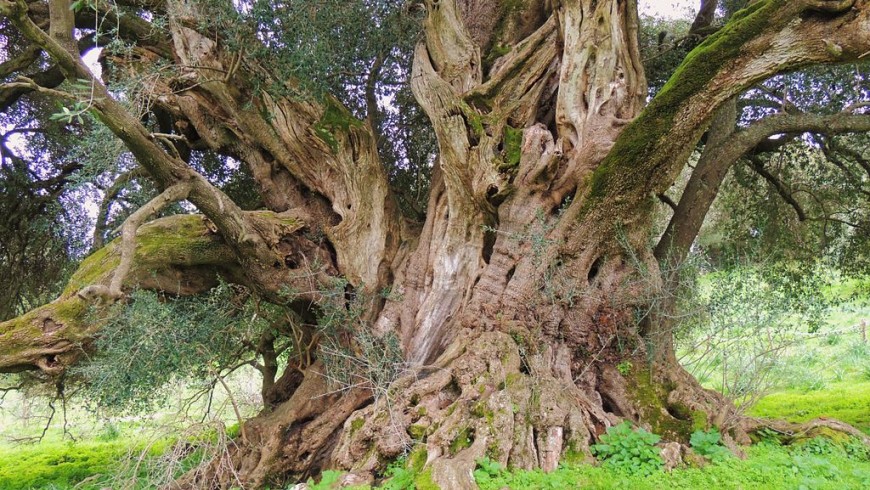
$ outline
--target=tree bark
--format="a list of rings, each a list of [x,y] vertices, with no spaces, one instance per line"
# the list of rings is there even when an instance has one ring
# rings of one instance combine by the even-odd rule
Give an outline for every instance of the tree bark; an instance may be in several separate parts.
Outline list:
[[[397,336],[407,369],[387,387],[341,389],[329,383],[323,358],[291,366],[279,380],[273,407],[246,424],[246,437],[232,456],[245,484],[255,488],[340,467],[368,479],[410,447],[425,461],[424,477],[445,488],[473,488],[474,461],[484,456],[515,467],[553,470],[564,456],[590,457],[589,446],[610,426],[626,419],[683,443],[694,429],[725,424],[734,409],[721,395],[705,390],[675,362],[668,324],[650,313],[665,284],[657,262],[672,251],[684,255],[727,167],[760,139],[789,125],[751,128],[708,141],[709,153],[680,202],[659,250],[652,247],[653,197],[667,191],[716,113],[733,122],[722,106],[761,79],[809,64],[855,60],[870,51],[870,4],[866,1],[838,2],[766,0],[755,2],[695,49],[649,105],[638,45],[638,19],[635,1],[576,0],[523,2],[515,9],[498,0],[426,0],[425,37],[416,47],[410,83],[437,136],[439,150],[424,224],[417,228],[402,221],[380,159],[373,126],[357,119],[336,99],[302,100],[254,90],[252,79],[272,76],[267,66],[236,53],[197,28],[193,6],[169,4],[169,52],[178,63],[184,90],[160,89],[156,103],[175,118],[181,137],[248,164],[270,211],[245,212],[165,146],[118,103],[80,61],[33,22],[23,1],[0,0],[0,12],[56,61],[66,77],[86,79],[95,85],[94,112],[128,147],[162,190],[181,184],[211,225],[205,257],[173,253],[171,244],[138,254],[118,288],[160,288],[163,273],[197,277],[184,292],[193,294],[208,286],[203,267],[210,267],[272,299],[290,286],[315,312],[328,277],[341,275],[365,295],[390,287],[389,298],[373,301],[357,322],[379,337]],[[117,240],[86,260],[59,301],[0,326],[0,371],[37,368],[54,375],[74,361],[80,344],[95,335],[99,327],[60,313],[91,299],[73,294],[85,286],[110,283],[121,246]],[[180,487],[231,486],[230,478],[216,463],[179,480]],[[744,426],[722,426],[729,440],[746,441]],[[153,225],[183,223],[158,220],[135,235],[140,250]],[[329,246],[305,239],[303,228],[324,233]],[[481,21],[481,12],[494,13],[498,25]],[[99,261],[115,261],[107,270],[93,271]],[[137,273],[156,266],[155,280]],[[205,225],[192,227],[197,242]]]

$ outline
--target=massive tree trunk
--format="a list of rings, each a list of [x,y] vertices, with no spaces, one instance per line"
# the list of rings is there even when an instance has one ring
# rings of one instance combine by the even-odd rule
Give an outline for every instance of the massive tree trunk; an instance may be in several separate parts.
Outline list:
[[[865,1],[757,1],[696,49],[650,105],[639,55],[636,3],[623,0],[504,1],[496,0],[426,0],[425,38],[416,48],[411,81],[415,97],[432,122],[439,148],[425,220],[421,227],[406,225],[390,192],[371,126],[354,118],[335,98],[319,103],[253,91],[251,78],[269,76],[265,67],[234,53],[196,29],[192,7],[171,2],[169,38],[151,37],[136,48],[160,56],[169,51],[178,62],[185,89],[160,91],[159,106],[175,118],[184,138],[244,161],[251,169],[270,212],[244,213],[150,134],[103,90],[93,110],[127,145],[162,189],[182,188],[210,224],[191,236],[207,254],[181,255],[170,251],[151,282],[138,272],[154,266],[147,226],[100,251],[105,272],[80,273],[62,298],[31,315],[0,324],[0,370],[40,369],[60,373],[98,328],[68,310],[83,301],[113,299],[133,286],[160,288],[160,275],[190,276],[189,293],[208,287],[207,266],[274,299],[291,287],[305,297],[297,306],[332,300],[316,292],[332,276],[345,276],[360,297],[372,298],[353,328],[399,338],[406,368],[389,386],[364,386],[342,390],[327,381],[323,359],[288,366],[271,409],[250,421],[234,457],[238,472],[251,488],[338,467],[368,478],[411,447],[426,465],[425,476],[444,488],[471,488],[475,460],[484,456],[515,467],[553,469],[565,457],[589,457],[589,445],[610,426],[626,418],[674,441],[685,441],[694,428],[718,425],[733,441],[746,442],[746,434],[730,415],[733,409],[720,395],[704,389],[676,363],[668,320],[655,315],[663,283],[657,258],[683,257],[698,228],[671,229],[657,250],[652,235],[656,196],[668,189],[721,105],[772,74],[811,63],[854,60],[870,51],[870,5]],[[62,35],[40,31],[21,2],[2,0],[2,12],[33,41],[53,57],[67,77],[92,79]],[[231,478],[214,467],[181,480],[187,486],[231,485]],[[323,232],[327,242],[311,242],[302,230]],[[24,83],[14,89],[52,91]],[[385,288],[392,290],[385,300],[376,295]]]

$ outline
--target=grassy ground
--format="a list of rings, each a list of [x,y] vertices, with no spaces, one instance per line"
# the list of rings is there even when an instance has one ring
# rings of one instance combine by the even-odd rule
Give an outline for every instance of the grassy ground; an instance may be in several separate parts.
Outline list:
[[[40,444],[14,447],[0,446],[0,489],[69,489],[84,481],[78,488],[104,488],[123,461],[136,456],[144,449],[144,442],[133,439],[119,439],[111,441],[94,440],[77,442],[65,441],[45,442]],[[166,450],[168,443],[151,446],[144,454],[153,458],[158,456]]]
[[[790,390],[769,395],[762,399],[748,412],[752,415],[762,417],[781,418],[795,422],[803,422],[822,417],[836,419],[847,422],[870,435],[870,380],[866,381],[847,381],[835,383],[814,391]]]
[[[482,490],[511,489],[563,489],[572,488],[595,489],[617,489],[656,490],[665,488],[672,489],[767,489],[771,490],[816,489],[860,489],[870,487],[870,462],[863,457],[851,456],[839,449],[831,449],[827,454],[815,454],[795,448],[787,448],[772,444],[760,444],[748,448],[748,458],[744,460],[734,458],[702,468],[677,469],[669,473],[659,472],[649,476],[630,476],[613,470],[587,465],[565,466],[550,474],[534,471],[503,472],[492,475],[478,471],[475,475]]]

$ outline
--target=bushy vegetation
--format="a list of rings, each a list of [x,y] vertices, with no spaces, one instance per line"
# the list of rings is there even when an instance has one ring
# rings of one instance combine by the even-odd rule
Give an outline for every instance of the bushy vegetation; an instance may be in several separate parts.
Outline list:
[[[708,431],[695,431],[690,438],[690,444],[693,450],[698,454],[705,457],[714,462],[721,462],[733,456],[727,448],[722,445],[721,435],[717,429],[714,428]]]
[[[269,327],[267,319],[257,312],[249,296],[225,284],[221,284],[202,297],[162,297],[149,291],[134,291],[129,302],[115,305],[107,323],[96,343],[100,355],[89,359],[74,371],[74,375],[84,378],[89,399],[101,408],[122,411],[142,412],[166,401],[168,397],[156,395],[170,382],[177,379],[211,381],[225,369],[237,363],[245,350],[242,346],[251,344],[263,330]]]
[[[680,489],[702,489],[706,488],[729,489],[757,488],[774,489],[827,489],[866,488],[870,483],[870,462],[866,458],[851,454],[842,446],[828,444],[826,454],[814,454],[800,446],[786,447],[771,443],[763,443],[748,448],[748,459],[728,458],[702,468],[677,469],[669,473],[660,471],[647,474],[629,474],[603,466],[577,465],[563,465],[551,473],[537,471],[507,471],[487,472],[479,470],[474,473],[481,490],[509,488],[514,489],[554,489],[573,488],[596,489],[659,489],[663,488]]]
[[[592,452],[602,463],[604,467],[628,474],[649,475],[661,469],[664,463],[659,453],[659,449],[655,446],[661,439],[658,435],[652,434],[641,428],[633,429],[626,420],[617,425],[608,428],[606,434],[600,437],[601,443],[592,446]]]

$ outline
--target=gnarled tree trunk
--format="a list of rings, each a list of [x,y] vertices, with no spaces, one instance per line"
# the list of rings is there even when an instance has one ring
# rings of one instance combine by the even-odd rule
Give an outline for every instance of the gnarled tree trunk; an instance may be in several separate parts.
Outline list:
[[[189,6],[169,2],[170,32],[137,49],[171,53],[181,62],[186,91],[166,89],[158,104],[180,122],[188,139],[239,159],[251,168],[271,214],[244,213],[145,133],[136,119],[124,116],[106,91],[95,108],[163,189],[182,182],[190,186],[189,198],[213,224],[214,267],[274,299],[289,284],[310,292],[327,276],[342,275],[362,294],[391,288],[389,298],[371,301],[360,321],[378,336],[397,335],[408,367],[382,394],[363,387],[337,391],[327,381],[322,360],[287,368],[271,408],[246,424],[246,437],[235,453],[238,472],[251,488],[338,467],[368,478],[411,447],[426,464],[425,477],[445,488],[473,488],[474,460],[485,456],[513,467],[554,469],[563,457],[588,458],[590,444],[611,425],[626,418],[672,440],[685,441],[695,428],[722,425],[733,408],[719,395],[703,388],[676,363],[667,319],[656,317],[654,304],[664,283],[657,260],[683,256],[697,231],[679,229],[680,239],[653,246],[654,197],[668,189],[719,107],[757,81],[806,64],[856,59],[870,50],[870,6],[867,2],[758,0],[691,53],[669,83],[649,105],[637,40],[638,21],[635,1],[618,0],[426,0],[425,37],[416,48],[411,82],[415,97],[433,124],[439,149],[425,221],[420,228],[404,223],[378,156],[372,127],[354,118],[334,99],[318,103],[254,92],[247,75],[267,70],[253,61],[243,60],[197,29]],[[53,372],[73,361],[80,339],[95,334],[92,328],[51,315],[54,303],[38,315],[43,325],[69,323],[70,328],[41,329],[19,319],[0,324],[0,335],[33,347],[0,355],[0,370],[39,368]],[[59,39],[39,30],[18,3],[3,0],[3,13],[53,57],[68,76],[91,77]],[[195,487],[230,485],[230,478],[214,469],[183,478],[179,485]],[[301,229],[323,232],[329,245],[304,239]],[[747,439],[740,425],[722,427],[738,443]],[[203,270],[198,262],[171,267],[174,274]],[[91,282],[109,284],[112,274],[88,276]],[[312,292],[305,305],[329,300]],[[66,335],[76,341],[45,342]]]

